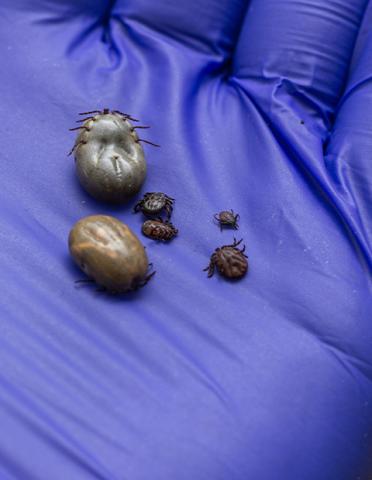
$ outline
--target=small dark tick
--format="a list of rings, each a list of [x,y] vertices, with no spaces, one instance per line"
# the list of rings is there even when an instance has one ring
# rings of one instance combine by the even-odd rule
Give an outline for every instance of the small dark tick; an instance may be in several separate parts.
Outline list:
[[[167,221],[163,221],[160,217],[159,219],[150,219],[144,222],[142,226],[142,233],[146,236],[152,239],[162,241],[169,241],[175,237],[178,233],[178,231],[171,222]]]
[[[239,214],[235,214],[233,210],[229,211],[222,211],[219,213],[214,215],[214,219],[219,223],[221,231],[223,227],[232,227],[233,229],[237,229],[239,228],[238,223],[237,223],[240,217],[240,215]]]
[[[144,195],[143,199],[136,204],[134,208],[134,212],[136,213],[140,211],[146,216],[151,217],[160,215],[164,209],[169,220],[172,214],[174,199],[170,197],[164,193],[158,192],[149,192]]]

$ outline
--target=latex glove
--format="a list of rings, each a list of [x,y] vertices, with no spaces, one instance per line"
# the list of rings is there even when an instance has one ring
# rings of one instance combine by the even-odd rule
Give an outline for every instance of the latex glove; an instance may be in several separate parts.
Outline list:
[[[365,30],[348,76],[352,54],[367,2],[363,0],[156,0],[94,1],[4,0],[0,4],[2,143],[1,235],[0,380],[0,475],[2,479],[72,480],[99,479],[154,480],[336,480],[365,479],[372,419],[372,340],[370,272],[372,101],[370,29]],[[76,182],[72,161],[65,157],[75,138],[67,129],[73,126],[78,112],[106,108],[125,110],[153,128],[143,137],[161,144],[161,150],[145,146],[150,171],[143,191],[163,191],[177,198],[173,219],[180,236],[167,246],[143,239],[158,274],[140,293],[122,299],[96,294],[93,289],[75,289],[74,280],[81,277],[67,254],[67,235],[74,222],[83,216],[101,212],[117,216],[139,233],[142,219],[130,213],[135,201],[119,209],[93,202]],[[234,231],[220,231],[211,219],[215,212],[232,208],[241,215],[238,238],[245,238],[251,271],[243,281],[230,284],[217,275],[209,280],[203,270],[215,248],[232,242]]]

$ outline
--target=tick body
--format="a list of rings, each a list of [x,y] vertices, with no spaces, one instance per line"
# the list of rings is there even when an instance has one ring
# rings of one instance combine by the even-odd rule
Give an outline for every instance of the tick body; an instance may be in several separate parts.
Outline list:
[[[70,130],[79,130],[80,132],[70,153],[74,152],[77,175],[81,184],[86,191],[96,199],[112,203],[123,203],[139,191],[146,177],[146,163],[142,146],[136,131],[131,122],[137,120],[130,116],[116,111],[105,109],[101,112],[86,112],[93,115],[82,120],[82,125]]]
[[[219,213],[214,215],[214,219],[219,223],[221,231],[223,227],[230,227],[234,229],[238,229],[239,228],[238,223],[237,223],[240,217],[240,215],[239,214],[235,214],[233,210],[229,210],[231,211],[222,211]]]
[[[145,249],[134,233],[123,223],[113,217],[102,215],[95,215],[83,218],[76,223],[69,234],[69,250],[77,265],[85,272],[87,276],[110,293],[122,293],[135,290],[145,285],[154,273],[148,275],[149,264]]]
[[[237,241],[234,238],[234,243],[230,245],[227,245],[217,248],[210,258],[210,264],[203,270],[208,272],[208,277],[213,276],[216,267],[221,276],[231,279],[240,279],[248,272],[248,266],[247,257],[244,252],[245,250],[245,246],[241,249],[237,248],[243,240]]]
[[[142,199],[135,205],[134,210],[135,213],[141,211],[144,215],[149,217],[158,216],[165,210],[168,220],[170,218],[173,210],[174,199],[170,197],[164,193],[158,192],[147,192]]]
[[[172,223],[168,221],[164,221],[161,219],[149,219],[143,223],[142,228],[142,233],[146,236],[152,239],[162,241],[169,241],[175,237],[178,233],[178,230],[174,227]]]

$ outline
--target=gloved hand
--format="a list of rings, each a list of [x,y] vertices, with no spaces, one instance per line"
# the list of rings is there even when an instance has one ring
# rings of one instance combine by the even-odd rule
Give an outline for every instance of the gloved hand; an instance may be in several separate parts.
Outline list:
[[[0,315],[0,478],[6,480],[119,480],[336,480],[367,479],[372,413],[372,324],[370,287],[371,257],[372,36],[367,23],[354,50],[368,0],[124,0],[4,0],[0,3],[2,144]],[[142,237],[157,274],[142,291],[120,298],[96,294],[93,289],[76,289],[73,281],[80,277],[67,253],[67,235],[74,222],[83,216],[99,213],[115,215],[139,234],[142,218],[130,212],[136,200],[122,207],[110,207],[90,199],[76,182],[73,163],[66,155],[75,138],[67,129],[73,126],[78,112],[106,108],[126,111],[152,127],[143,138],[162,144],[160,149],[144,146],[149,167],[144,191],[162,191],[177,199],[172,220],[180,234],[171,244],[158,244]],[[216,275],[209,280],[203,270],[216,247],[232,243],[235,231],[220,231],[212,221],[213,213],[231,208],[241,215],[238,236],[246,245],[250,269],[246,278],[233,284]]]

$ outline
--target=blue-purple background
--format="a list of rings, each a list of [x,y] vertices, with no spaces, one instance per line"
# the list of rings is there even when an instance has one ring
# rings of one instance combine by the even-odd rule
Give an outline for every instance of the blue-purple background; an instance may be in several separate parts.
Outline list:
[[[372,137],[372,16],[363,0],[120,0],[0,0],[0,106],[1,110],[0,159],[0,480],[366,480],[372,442],[372,308],[370,282],[371,263]],[[66,156],[76,138],[68,129],[75,126],[78,112],[106,107],[128,112],[153,128],[142,134],[162,147],[144,146],[150,171],[143,191],[164,191],[177,199],[173,219],[181,234],[168,246],[143,239],[158,274],[144,290],[123,299],[98,294],[90,287],[75,289],[74,280],[82,277],[67,255],[67,236],[74,222],[87,214],[113,214],[139,233],[142,219],[130,213],[135,201],[117,209],[89,199],[76,181],[72,157]],[[214,248],[232,241],[233,231],[221,232],[212,222],[213,213],[231,207],[241,214],[239,236],[246,242],[251,271],[244,280],[233,285],[216,276],[209,280],[203,271]]]

